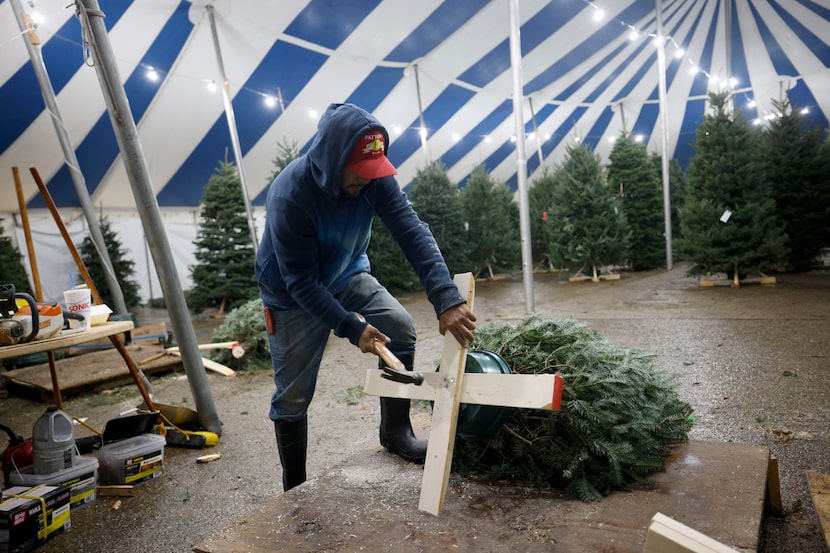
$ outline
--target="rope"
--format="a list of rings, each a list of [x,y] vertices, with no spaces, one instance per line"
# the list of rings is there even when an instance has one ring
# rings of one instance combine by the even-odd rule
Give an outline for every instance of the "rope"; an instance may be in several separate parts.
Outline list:
[[[95,57],[90,55],[93,53],[100,55],[91,27],[90,17],[105,17],[104,11],[98,10],[90,10],[83,4],[83,0],[75,0],[76,15],[79,19],[81,24],[84,61],[86,65],[91,67],[95,65]],[[103,85],[106,90],[105,97],[110,99],[115,97],[110,80],[106,71],[102,70],[98,72]],[[122,120],[118,107],[111,101],[107,102],[111,105],[112,113],[112,117],[120,124]]]
[[[105,17],[105,14],[99,10],[91,10],[86,7],[81,0],[76,0],[76,16],[80,19],[81,23],[84,63],[90,67],[94,66],[94,59],[91,55],[91,45],[94,46],[94,38],[92,34],[89,17]]]

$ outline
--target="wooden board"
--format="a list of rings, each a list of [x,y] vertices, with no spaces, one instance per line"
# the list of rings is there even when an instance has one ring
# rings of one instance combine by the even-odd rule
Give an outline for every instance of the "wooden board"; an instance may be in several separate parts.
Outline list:
[[[558,405],[561,401],[562,377],[555,374],[516,374],[504,375],[465,373],[460,389],[459,402],[464,403],[534,409],[559,409]],[[422,373],[425,381],[420,385],[407,384],[390,381],[382,377],[383,372],[376,369],[367,369],[363,388],[364,394],[376,396],[405,398],[416,400],[434,401],[440,389],[444,388],[444,377],[436,372]]]
[[[318,552],[391,551],[398,553],[445,553],[449,551],[520,551],[526,553],[595,553],[605,551],[620,553],[643,553],[648,526],[658,511],[741,553],[753,553],[758,550],[769,453],[767,448],[747,444],[697,441],[674,446],[665,470],[648,478],[654,485],[613,493],[597,502],[585,503],[555,490],[505,482],[483,482],[451,475],[450,490],[439,517],[416,509],[420,490],[422,468],[383,451],[379,446],[359,452],[286,493],[274,493],[274,498],[254,506],[225,528],[216,528],[211,536],[192,548],[199,553],[314,551]]]
[[[776,277],[772,276],[760,276],[741,279],[736,281],[728,279],[701,280],[699,284],[702,287],[739,287],[742,285],[758,284],[763,285],[776,285]]]
[[[825,544],[828,552],[830,552],[830,475],[820,473],[809,469],[806,473],[810,494],[822,529],[822,533],[825,539]]]
[[[133,382],[131,374],[117,350],[112,348],[59,359],[55,363],[62,394],[71,395],[94,389],[109,388]],[[44,363],[0,373],[6,388],[12,394],[51,402],[53,397],[51,377],[48,364]],[[148,375],[174,370],[183,370],[181,359],[176,356],[167,355],[141,367],[141,371]],[[136,344],[132,344],[125,347],[136,363],[161,350],[160,346],[154,348]]]
[[[459,407],[461,388],[458,384],[463,380],[465,367],[467,348],[461,346],[451,333],[447,332],[444,336],[442,354],[439,371],[443,386],[437,390],[433,410],[433,419],[427,451],[422,483],[419,508],[435,516],[441,511],[445,496],[452,460]],[[470,273],[455,275],[454,281],[461,295],[466,298],[468,306],[473,309],[475,282]]]
[[[661,513],[657,513],[652,519],[647,535],[644,553],[737,553],[735,550]]]
[[[119,322],[110,322],[92,327],[84,331],[63,331],[59,335],[42,340],[21,344],[0,347],[0,360],[60,349],[80,344],[88,343],[100,339],[130,331],[134,328],[132,321],[121,321]]]
[[[164,345],[167,340],[167,326],[165,322],[160,321],[155,323],[143,324],[129,331],[130,341],[140,342],[146,346],[157,345]],[[86,341],[82,344],[74,345],[67,349],[68,354],[73,355],[95,351],[102,349],[109,349],[113,347],[111,340],[105,337],[95,339]],[[127,343],[127,333],[123,332],[118,335],[119,340],[123,343]]]

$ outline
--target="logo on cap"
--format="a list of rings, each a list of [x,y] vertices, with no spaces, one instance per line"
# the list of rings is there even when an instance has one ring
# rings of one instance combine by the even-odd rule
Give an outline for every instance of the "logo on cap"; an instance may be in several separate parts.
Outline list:
[[[367,141],[361,151],[363,155],[383,155],[385,149],[382,134],[377,134],[375,135],[368,135],[363,138]]]
[[[397,171],[385,155],[385,143],[383,133],[375,130],[362,136],[356,145],[347,164],[348,168],[360,177],[371,180],[397,174]]]

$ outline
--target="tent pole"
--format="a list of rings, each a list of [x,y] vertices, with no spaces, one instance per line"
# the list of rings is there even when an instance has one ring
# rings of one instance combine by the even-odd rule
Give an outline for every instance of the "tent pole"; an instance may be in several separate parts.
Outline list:
[[[428,147],[427,138],[427,128],[425,122],[422,104],[418,65],[417,63],[413,65],[417,97],[420,127],[419,132],[421,143],[425,156],[427,165],[431,165],[431,158]]]
[[[661,158],[664,210],[666,253],[666,266],[669,271],[673,268],[672,241],[672,229],[670,185],[669,174],[668,118],[666,71],[665,48],[665,38],[663,33],[662,0],[656,0],[656,19],[658,43],[657,51],[659,78],[659,113],[661,132]]]
[[[520,214],[520,227],[523,275],[526,310],[527,314],[534,313],[534,302],[533,281],[529,207],[527,176],[527,162],[526,158],[523,107],[522,56],[520,38],[520,29],[519,6],[518,0],[508,0],[509,8],[510,35],[509,39],[513,80],[513,106],[516,134],[517,173]]]
[[[251,207],[243,165],[243,159],[233,107],[229,91],[229,82],[225,71],[216,24],[213,5],[209,4],[205,6],[210,24],[218,67],[222,80],[222,91],[226,118],[239,176],[244,203],[251,235],[253,250],[256,255],[258,245],[256,229]]]
[[[136,203],[137,208],[159,277],[163,296],[166,302],[171,321],[200,421],[204,429],[220,435],[222,428],[213,400],[184,295],[175,265],[173,254],[164,228],[137,129],[117,67],[117,63],[103,20],[104,15],[96,0],[75,0],[84,38],[88,43],[121,155]]]
[[[540,167],[544,162],[541,146],[542,139],[537,126],[535,112],[533,106],[532,98],[528,98],[528,102],[531,114],[536,144],[537,155],[539,160]]]
[[[28,14],[23,11],[20,0],[9,0],[21,31],[25,34],[24,42],[28,51],[44,102],[50,114],[72,180],[83,212],[89,226],[90,237],[102,264],[105,279],[112,298],[114,311],[119,314],[127,314],[124,297],[113,268],[112,264],[86,185],[85,180],[73,147],[59,110],[54,90],[48,75],[39,46],[40,42],[32,27]]]

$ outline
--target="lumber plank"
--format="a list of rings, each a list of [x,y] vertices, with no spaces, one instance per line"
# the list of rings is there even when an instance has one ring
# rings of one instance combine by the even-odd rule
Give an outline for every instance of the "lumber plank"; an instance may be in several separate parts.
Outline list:
[[[433,412],[433,423],[428,445],[419,504],[419,509],[438,516],[443,506],[451,467],[459,407],[460,383],[464,377],[467,348],[460,345],[452,334],[448,332],[444,336],[441,362],[438,374],[443,377],[445,386],[439,389],[435,401]],[[466,297],[468,306],[473,309],[475,282],[470,273],[455,275],[454,280],[462,296]]]
[[[644,553],[738,553],[735,549],[729,547],[659,512],[652,517],[646,538]]]
[[[465,373],[459,397],[461,403],[535,409],[555,409],[557,393],[561,391],[561,378],[554,374],[510,374],[506,375],[490,374]],[[382,377],[383,372],[376,369],[367,369],[363,389],[363,394],[384,397],[397,397],[415,400],[435,401],[439,390],[445,387],[445,377],[436,372],[424,373],[424,382],[420,385],[393,382]]]
[[[783,512],[783,505],[781,495],[778,461],[776,457],[770,455],[767,474],[767,485],[765,507],[770,514],[777,516]]]
[[[806,474],[809,490],[822,530],[827,551],[830,552],[830,475],[820,473],[816,471],[807,470]]]

